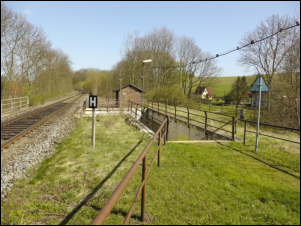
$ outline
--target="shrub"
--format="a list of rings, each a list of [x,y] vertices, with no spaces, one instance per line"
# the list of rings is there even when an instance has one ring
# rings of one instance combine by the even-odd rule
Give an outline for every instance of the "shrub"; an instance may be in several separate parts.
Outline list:
[[[175,86],[168,87],[164,87],[156,88],[150,91],[145,94],[145,98],[150,101],[161,102],[163,101],[164,103],[168,98],[169,103],[172,99],[177,100],[186,100],[186,96],[181,92],[179,86],[177,85],[173,85]],[[175,105],[175,102],[174,103]]]

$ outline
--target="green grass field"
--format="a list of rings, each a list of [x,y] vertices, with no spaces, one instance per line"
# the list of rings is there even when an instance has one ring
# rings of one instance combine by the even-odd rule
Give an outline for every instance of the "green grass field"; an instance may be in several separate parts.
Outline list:
[[[210,88],[215,95],[216,96],[224,96],[224,92],[226,94],[230,92],[233,84],[237,78],[237,76],[233,76],[231,77],[218,77],[217,81],[214,85],[210,86]],[[193,93],[197,87],[198,86],[194,86],[192,90],[193,90]],[[249,79],[252,80],[251,77],[252,76],[246,76],[248,80]]]
[[[260,148],[258,153],[254,153],[254,144],[255,136],[249,134],[246,147],[239,142],[207,144],[182,144],[168,143],[162,148],[160,169],[154,164],[147,181],[146,202],[146,222],[140,222],[140,197],[129,223],[134,224],[294,224],[300,225],[300,145],[289,144],[266,137],[260,139]],[[80,120],[77,128],[58,145],[56,153],[42,162],[35,171],[28,171],[32,176],[28,179],[19,180],[15,185],[8,199],[1,207],[1,224],[90,224],[149,141],[147,136],[125,123],[125,116],[101,116],[97,122],[96,129],[96,148],[91,148],[91,118],[84,118]],[[126,189],[108,217],[105,224],[122,224],[136,194],[141,181],[141,167],[139,167]],[[157,145],[153,145],[147,156],[149,165]],[[241,136],[243,128],[239,123],[236,135]]]

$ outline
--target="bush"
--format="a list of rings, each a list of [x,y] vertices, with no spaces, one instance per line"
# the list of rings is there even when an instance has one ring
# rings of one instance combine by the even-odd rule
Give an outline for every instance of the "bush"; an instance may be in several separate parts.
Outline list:
[[[150,91],[145,94],[145,98],[150,101],[161,102],[166,102],[168,98],[169,103],[172,103],[170,102],[172,99],[176,100],[182,100],[180,101],[186,100],[186,96],[181,92],[179,86],[177,85],[175,85],[171,87],[164,87],[156,88]]]

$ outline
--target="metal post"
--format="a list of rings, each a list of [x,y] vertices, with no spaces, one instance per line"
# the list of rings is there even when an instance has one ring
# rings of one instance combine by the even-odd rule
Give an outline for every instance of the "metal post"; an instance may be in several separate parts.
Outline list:
[[[164,139],[164,147],[166,145],[166,141],[167,131],[167,121],[165,124],[164,130],[165,134]],[[167,117],[166,116],[166,118],[167,118]]]
[[[232,141],[234,141],[234,131],[235,127],[234,126],[235,122],[235,118],[233,115],[232,120]]]
[[[143,99],[144,85],[144,62],[143,64],[143,68],[142,81],[142,87],[141,100],[141,107],[143,104]]]
[[[205,135],[207,135],[207,112],[205,110]]]
[[[175,108],[175,123],[177,121],[176,118],[176,105]]]
[[[245,146],[246,136],[246,131],[247,123],[245,120],[244,127],[244,138],[243,143]]]
[[[160,162],[161,148],[161,132],[160,130],[158,137],[158,145],[159,149],[158,152],[158,167],[160,167]]]
[[[167,130],[166,137],[166,141],[168,141],[169,125],[170,121],[170,118],[171,117],[167,116]]]
[[[146,182],[145,180],[145,183],[142,189],[141,200],[141,221],[143,222],[145,219],[145,209],[146,193]],[[146,154],[144,158],[143,158],[142,175],[142,183],[145,179],[146,181],[146,176],[147,168],[147,158]]]
[[[188,119],[187,124],[188,122],[188,129],[189,127],[189,108],[187,106]]]
[[[120,86],[119,97],[119,108],[121,108],[121,69],[120,72],[120,80],[119,78],[120,82]]]
[[[95,146],[95,108],[93,108],[92,111],[92,146]]]
[[[258,83],[259,89],[259,93],[258,108],[257,120],[257,124],[256,139],[255,152],[257,152],[258,148],[258,137],[259,129],[260,115],[261,99],[261,92],[262,82],[262,78],[260,75],[259,80],[259,85]]]
[[[151,127],[153,131],[153,120],[154,110],[152,110],[152,119],[151,124],[152,122]]]

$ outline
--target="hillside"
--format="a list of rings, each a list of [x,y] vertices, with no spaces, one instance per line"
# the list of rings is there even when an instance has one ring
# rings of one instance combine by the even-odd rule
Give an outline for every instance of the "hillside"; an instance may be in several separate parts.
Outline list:
[[[214,85],[210,86],[210,87],[212,91],[215,95],[216,96],[223,96],[225,92],[225,94],[226,94],[231,91],[232,85],[235,81],[237,77],[238,76],[232,76],[228,77],[218,77],[218,81]],[[248,81],[252,79],[248,79],[252,77],[251,76],[247,76],[247,80]],[[196,85],[193,89],[193,93],[194,92],[197,86]]]

